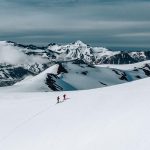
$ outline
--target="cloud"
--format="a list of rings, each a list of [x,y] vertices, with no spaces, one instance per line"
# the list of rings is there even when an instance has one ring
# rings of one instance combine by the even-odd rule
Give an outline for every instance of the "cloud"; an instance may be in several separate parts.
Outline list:
[[[43,63],[48,61],[44,59],[39,56],[29,56],[24,53],[21,50],[20,52],[20,48],[19,48],[12,46],[6,42],[5,41],[1,41],[3,42],[0,42],[0,63],[19,64],[17,65],[22,64],[28,64]]]
[[[142,37],[150,37],[150,32],[145,32],[147,33],[143,32],[138,32],[140,33],[129,33],[119,34],[118,37],[137,37],[141,36]]]
[[[125,46],[127,45],[131,45],[130,41],[132,41],[134,45],[139,44],[139,40],[132,39],[131,36],[127,39],[128,37],[123,36],[119,39],[118,35],[122,35],[128,33],[150,32],[150,16],[149,18],[150,10],[150,2],[147,0],[82,0],[25,0],[2,0],[0,7],[0,16],[1,20],[0,27],[0,40],[13,40],[17,42],[25,43],[46,44],[50,42],[71,42],[75,40],[80,39],[91,44],[97,44],[110,45],[117,45],[121,44]],[[137,34],[138,39],[142,39],[140,44],[144,46],[145,42],[142,41],[143,35]],[[147,44],[149,44],[147,39]]]

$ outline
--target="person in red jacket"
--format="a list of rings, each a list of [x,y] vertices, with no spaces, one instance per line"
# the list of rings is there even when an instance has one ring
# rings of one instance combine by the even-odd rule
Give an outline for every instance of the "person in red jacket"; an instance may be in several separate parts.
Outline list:
[[[64,94],[63,97],[64,99],[62,100],[66,100],[66,94]]]

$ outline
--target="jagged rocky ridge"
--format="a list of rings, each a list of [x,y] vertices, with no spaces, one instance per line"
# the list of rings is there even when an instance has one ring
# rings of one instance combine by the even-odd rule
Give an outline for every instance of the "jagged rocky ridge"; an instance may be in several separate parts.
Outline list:
[[[36,63],[32,65],[16,65],[4,64],[0,64],[0,87],[5,86],[9,86],[14,84],[22,80],[28,76],[34,76],[38,74],[46,69],[52,65],[52,64],[48,63],[50,64],[38,64]]]
[[[127,64],[139,62],[150,59],[150,52],[148,51],[128,52],[130,51],[112,51],[102,47],[92,47],[80,41],[76,41],[76,42],[64,45],[61,45],[53,43],[49,44],[50,45],[41,47],[32,45],[28,45],[18,44],[14,42],[8,41],[9,42],[3,41],[1,42],[0,43],[0,51],[3,50],[10,48],[8,49],[14,49],[24,54],[28,57],[33,57],[31,58],[38,57],[45,61],[43,62],[39,61],[33,62],[31,63],[30,61],[25,64],[23,63],[18,64],[14,64],[3,62],[0,61],[0,86],[6,86],[15,84],[17,82],[22,80],[28,76],[34,76],[40,73],[52,65],[59,62],[59,63],[71,61],[75,60],[74,63],[84,62],[87,66],[92,66],[96,64]],[[83,71],[81,75],[87,75],[87,71]],[[100,81],[99,82],[104,86],[108,85],[107,84]],[[143,69],[147,75],[149,75],[149,71]],[[137,75],[137,78],[143,78],[139,75]],[[125,76],[121,78],[125,80]]]
[[[47,73],[46,83],[51,90],[56,91],[75,90],[79,90],[97,88],[109,86],[113,85],[118,84],[129,82],[140,79],[148,77],[150,77],[150,64],[145,64],[142,66],[129,70],[124,70],[112,68],[102,68],[98,66],[91,66],[82,61],[74,60],[76,61],[64,63],[59,64],[57,75],[52,73],[48,74]]]
[[[19,44],[9,41],[7,43],[15,47],[19,47],[23,52],[29,55],[40,55],[44,57],[48,57],[51,61],[54,60],[59,61],[63,61],[76,59],[80,59],[85,61],[89,63],[96,64],[129,64],[139,62],[146,60],[150,60],[150,51],[125,51],[113,51],[106,48],[100,47],[90,47],[92,46],[86,44],[81,41],[76,41],[76,42],[64,45],[62,45],[54,43],[49,44],[48,46],[42,47],[31,45],[27,45]]]
[[[34,76],[25,78],[24,80],[18,82],[12,86],[1,89],[2,92],[8,91],[12,92],[16,91],[17,93],[18,91],[25,92],[39,92],[58,91],[62,91],[81,90],[90,89],[104,87],[118,84],[125,83],[144,78],[149,77],[150,77],[150,63],[136,64],[136,66],[131,69],[119,69],[108,67],[103,67],[91,65],[86,63],[82,60],[73,60],[75,61],[61,62],[60,64],[60,62],[48,68],[42,72]]]

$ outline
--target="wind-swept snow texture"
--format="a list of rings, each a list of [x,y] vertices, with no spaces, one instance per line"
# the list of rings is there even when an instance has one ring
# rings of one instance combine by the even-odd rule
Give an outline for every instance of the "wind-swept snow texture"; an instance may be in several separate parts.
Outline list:
[[[150,78],[148,78],[128,83],[99,89],[83,91],[65,92],[69,98],[64,103],[56,104],[56,98],[58,95],[62,97],[64,92],[42,93],[11,93],[13,94],[0,93],[0,149],[5,150],[76,150],[150,150],[150,122],[149,118],[150,114],[149,88],[150,82]]]

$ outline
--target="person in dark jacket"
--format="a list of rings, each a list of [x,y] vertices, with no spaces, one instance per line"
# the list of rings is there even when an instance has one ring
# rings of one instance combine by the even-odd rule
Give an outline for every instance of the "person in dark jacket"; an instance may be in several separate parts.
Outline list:
[[[60,101],[60,97],[58,95],[57,99],[57,103],[61,102]]]

